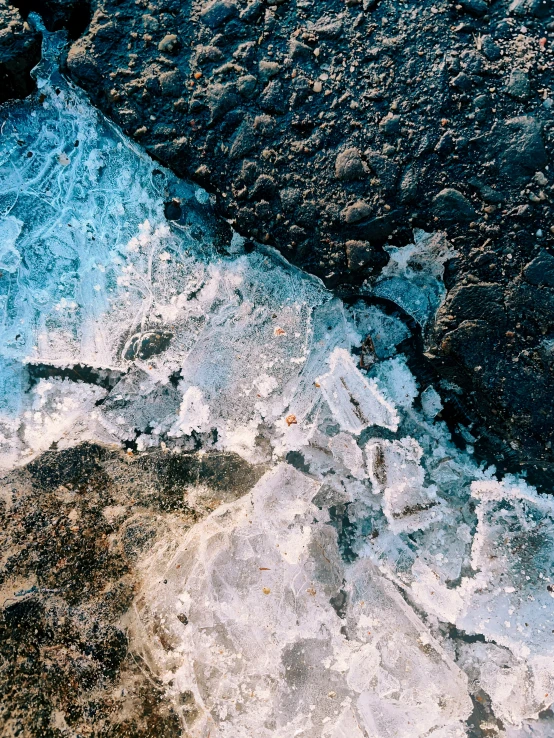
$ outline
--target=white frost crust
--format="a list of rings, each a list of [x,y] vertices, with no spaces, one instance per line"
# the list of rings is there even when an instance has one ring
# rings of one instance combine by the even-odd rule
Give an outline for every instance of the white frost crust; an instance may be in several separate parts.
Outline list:
[[[9,418],[0,418],[0,446],[5,445],[7,452],[0,454],[0,469],[8,470],[17,464],[27,463],[55,443],[62,448],[84,441],[89,440],[111,443],[118,442],[117,438],[105,432],[99,421],[95,406],[97,402],[106,396],[107,392],[99,387],[79,385],[66,379],[62,380],[55,378],[50,380],[41,379],[28,395],[26,406],[21,417],[9,423]]]
[[[540,712],[544,710],[548,695],[554,688],[554,676],[548,663],[544,657],[534,660],[530,663],[516,657],[509,650],[491,643],[475,643],[461,645],[459,663],[481,689],[489,695],[496,716],[505,723],[518,727],[522,726],[524,720],[537,719]]]
[[[539,495],[523,481],[507,479],[503,482],[490,481],[472,483],[472,495],[480,501],[477,510],[477,528],[471,551],[471,564],[476,573],[475,577],[461,583],[466,591],[464,611],[457,622],[468,633],[482,633],[486,638],[510,650],[515,657],[533,663],[535,657],[552,659],[554,655],[553,559],[554,541],[554,504],[550,497]],[[544,698],[544,709],[553,701],[549,696]]]
[[[443,408],[440,396],[436,390],[431,385],[424,390],[421,395],[421,402],[424,415],[429,419],[433,419]]]
[[[329,440],[329,447],[336,460],[341,464],[357,479],[363,479],[367,478],[364,462],[363,453],[353,437],[347,433],[341,432]]]
[[[214,512],[207,520],[192,529],[164,569],[164,558],[148,561],[150,586],[143,593],[135,627],[145,633],[152,665],[176,694],[191,690],[203,712],[191,733],[194,738],[211,729],[213,738],[288,738],[292,735],[314,738],[345,735],[381,738],[410,738],[440,729],[452,729],[463,735],[462,723],[471,712],[466,678],[393,587],[367,559],[345,571],[337,546],[336,534],[329,525],[316,522],[313,501],[320,484],[283,463],[265,475],[247,496]],[[349,604],[341,620],[329,602],[339,592],[346,575]],[[164,584],[152,576],[153,569],[163,575]]]
[[[437,498],[435,485],[429,487],[424,484],[425,473],[420,463],[423,453],[421,446],[414,438],[407,437],[397,441],[378,440],[369,442],[366,446],[367,467],[374,493],[382,493],[384,498],[383,509],[391,531],[395,533],[407,532],[425,528],[442,519],[441,500]]]
[[[419,393],[416,381],[408,367],[404,356],[398,356],[382,362],[378,364],[373,374],[377,381],[379,387],[383,389],[388,399],[397,407],[406,409],[411,407],[415,399]]]
[[[322,392],[334,416],[343,430],[357,435],[368,426],[373,425],[384,427],[394,431],[398,428],[399,417],[393,405],[385,399],[374,381],[366,379],[355,365],[351,355],[344,349],[336,348],[329,358],[329,365],[330,371],[317,379],[317,383],[321,386]]]
[[[210,409],[204,399],[202,391],[196,387],[189,387],[185,392],[180,406],[178,419],[170,429],[169,435],[174,436],[190,435],[193,431],[198,432],[206,432],[210,430]]]

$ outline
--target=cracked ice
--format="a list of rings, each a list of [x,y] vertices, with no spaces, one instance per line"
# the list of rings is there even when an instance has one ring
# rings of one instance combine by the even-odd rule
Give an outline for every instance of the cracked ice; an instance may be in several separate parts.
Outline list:
[[[397,347],[409,333],[399,315],[363,301],[349,307],[266,248],[247,254],[238,235],[224,248],[216,248],[207,194],[165,172],[106,123],[45,61],[39,79],[44,101],[7,107],[0,149],[0,300],[2,341],[0,359],[0,450],[3,469],[27,463],[55,442],[60,449],[86,440],[116,444],[133,441],[138,453],[157,444],[176,455],[197,447],[234,451],[268,470],[248,495],[220,507],[183,535],[174,530],[140,564],[143,586],[127,623],[134,648],[164,684],[189,736],[219,738],[460,738],[471,735],[552,736],[552,721],[538,715],[550,707],[554,690],[554,504],[517,477],[497,479],[494,469],[477,465],[470,447],[460,451],[440,418],[440,394],[432,386],[419,386]],[[396,303],[423,326],[444,296],[442,265],[453,253],[441,235],[415,233],[413,246],[391,250],[391,261],[372,293]],[[177,193],[187,215],[182,223],[168,224],[163,205],[170,193]],[[367,335],[372,335],[373,364],[360,369],[358,352]],[[474,706],[485,694],[489,706],[472,734]],[[58,372],[37,378],[36,367],[53,367]],[[94,382],[80,380],[84,368],[96,378]]]

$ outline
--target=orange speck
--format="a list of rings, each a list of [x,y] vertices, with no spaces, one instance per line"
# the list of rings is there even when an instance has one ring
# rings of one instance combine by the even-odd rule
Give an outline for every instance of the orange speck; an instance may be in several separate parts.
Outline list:
[[[202,76],[202,72],[198,71],[194,73],[194,78],[196,79],[200,79]]]
[[[264,587],[262,591],[266,595],[270,594],[270,589],[266,587]]]
[[[286,335],[286,333],[282,328],[278,327],[276,329],[275,327],[274,334],[277,336],[282,336]]]
[[[286,422],[289,427],[293,424],[297,424],[297,420],[295,415],[293,414],[286,416]]]

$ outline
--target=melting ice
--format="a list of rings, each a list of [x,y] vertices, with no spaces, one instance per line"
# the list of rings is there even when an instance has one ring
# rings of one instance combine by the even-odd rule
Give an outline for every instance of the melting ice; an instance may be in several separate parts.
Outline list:
[[[176,179],[121,137],[46,62],[39,72],[40,99],[4,107],[0,148],[0,299],[1,303],[0,438],[2,468],[22,465],[55,443],[61,448],[87,439],[102,443],[134,443],[138,453],[158,444],[173,454],[199,448],[232,450],[268,470],[249,494],[218,509],[186,533],[175,531],[140,563],[143,585],[127,622],[133,647],[162,681],[183,722],[184,734],[199,738],[461,738],[465,736],[552,736],[553,722],[544,714],[554,695],[553,543],[554,504],[518,478],[498,479],[453,444],[439,414],[441,401],[435,388],[419,386],[396,348],[409,333],[400,317],[362,301],[348,308],[313,280],[270,251],[245,252],[238,236],[218,248],[206,193]],[[390,264],[369,291],[393,301],[424,326],[443,298],[442,263],[453,254],[442,236],[417,232],[413,246],[391,250]],[[164,201],[178,196],[185,216],[171,225],[164,216]],[[370,369],[361,369],[358,351],[369,334],[373,353]]]

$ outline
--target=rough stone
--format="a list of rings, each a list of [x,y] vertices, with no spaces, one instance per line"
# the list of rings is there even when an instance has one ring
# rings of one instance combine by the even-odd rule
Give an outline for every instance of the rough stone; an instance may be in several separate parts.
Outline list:
[[[348,240],[346,243],[346,250],[349,268],[355,270],[360,269],[371,263],[374,258],[374,253],[370,243],[368,241]]]
[[[509,9],[510,13],[517,16],[525,16],[526,14],[530,14],[538,18],[548,18],[552,12],[553,8],[552,0],[512,0]]]
[[[400,131],[401,121],[401,116],[390,113],[380,121],[379,125],[384,134],[388,136],[393,136],[397,135]]]
[[[532,116],[522,116],[506,121],[503,133],[500,138],[500,167],[503,174],[512,182],[521,183],[525,182],[536,172],[542,169],[548,161],[542,134],[542,125]]]
[[[413,167],[408,167],[402,176],[399,187],[400,191],[400,201],[403,203],[412,203],[418,198],[418,177],[416,169]]]
[[[470,222],[476,215],[474,208],[471,204],[460,191],[454,188],[445,188],[434,197],[432,210],[435,216],[444,224],[449,224],[459,222]]]
[[[531,284],[538,286],[545,286],[550,288],[554,288],[554,256],[545,251],[541,251],[541,253],[526,266],[524,272],[524,279]]]
[[[461,5],[463,9],[472,14],[479,17],[485,15],[489,9],[487,3],[483,0],[459,0],[459,4]]]
[[[159,77],[159,83],[161,90],[164,95],[173,96],[178,95],[182,88],[183,82],[179,72],[173,70],[171,71],[162,73]]]
[[[501,56],[501,50],[497,43],[493,39],[490,35],[487,35],[482,38],[481,45],[482,52],[489,61],[498,61]]]
[[[270,79],[278,74],[280,70],[280,66],[278,63],[265,60],[262,60],[259,64],[259,76],[262,81],[266,82]]]
[[[462,91],[467,92],[472,88],[473,84],[470,76],[462,71],[452,80],[452,85],[456,88]]]
[[[367,170],[361,158],[359,150],[355,148],[348,148],[338,154],[335,163],[335,173],[337,178],[342,181],[350,181],[364,179],[367,175]]]
[[[179,43],[178,38],[175,34],[167,34],[160,42],[158,45],[158,50],[165,53],[171,53],[176,50]]]
[[[374,151],[366,151],[366,157],[367,163],[371,170],[379,178],[379,186],[382,188],[383,192],[388,194],[394,190],[398,179],[399,169],[398,165],[388,157]]]
[[[362,200],[360,200],[344,209],[342,213],[342,217],[347,224],[352,224],[360,222],[371,215],[372,209],[368,203]]]
[[[527,100],[531,95],[531,88],[528,74],[523,70],[515,68],[511,71],[509,79],[506,85],[506,93],[519,100]]]
[[[22,98],[28,95],[34,88],[35,84],[30,75],[30,70],[38,63],[40,56],[40,36],[26,25],[15,7],[2,0],[0,4],[0,104],[11,98]]]
[[[243,96],[247,98],[251,98],[255,93],[257,85],[257,79],[252,75],[244,75],[239,77],[237,81],[237,91]]]
[[[238,9],[234,2],[230,0],[214,0],[206,5],[201,12],[201,20],[212,29],[216,29],[224,25],[230,19],[238,15]]]
[[[369,240],[373,243],[382,243],[393,233],[398,221],[399,213],[395,211],[379,216],[378,216],[367,221],[356,225],[355,230],[357,237]]]

